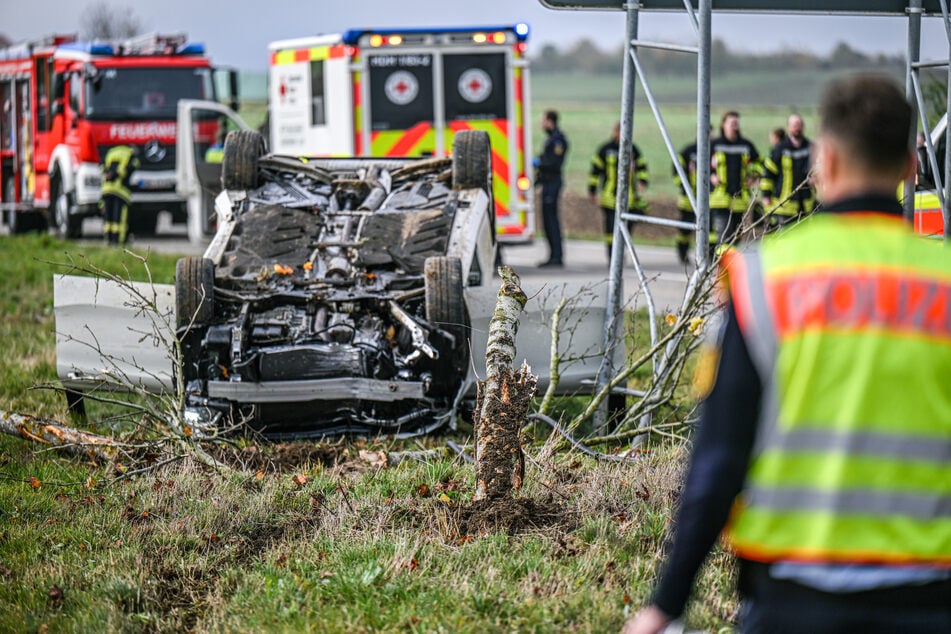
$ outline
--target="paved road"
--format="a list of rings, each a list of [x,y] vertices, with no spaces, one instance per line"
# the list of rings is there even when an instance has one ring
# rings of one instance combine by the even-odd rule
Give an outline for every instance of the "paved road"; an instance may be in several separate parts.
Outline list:
[[[529,245],[509,246],[503,247],[503,261],[515,268],[527,288],[539,288],[549,283],[607,284],[608,259],[603,243],[591,241],[567,240],[565,246],[565,267],[560,269],[543,269],[536,266],[547,258],[547,245],[542,238]],[[661,311],[679,308],[687,280],[687,273],[677,259],[672,247],[645,246],[637,246],[638,256],[645,268],[656,306]],[[172,225],[165,213],[160,218],[157,237],[134,240],[134,247],[138,249],[147,248],[159,253],[190,255],[200,255],[205,247],[188,243],[184,225]],[[637,281],[636,273],[628,255],[624,269],[625,301],[629,306],[640,307],[645,306],[644,296]],[[85,220],[83,227],[83,243],[98,244],[102,239],[102,223],[97,217]]]
[[[532,245],[503,247],[503,261],[513,267],[524,281],[539,284],[547,282],[606,283],[608,275],[608,257],[603,243],[591,241],[568,240],[565,244],[565,267],[560,269],[538,268],[537,264],[547,259],[548,249],[544,239],[538,239]],[[679,262],[673,247],[664,247],[637,245],[637,255],[646,272],[649,286],[658,310],[672,310],[679,309],[688,278],[685,269]],[[631,259],[627,256],[623,272],[625,291],[624,297],[629,306],[641,307],[646,305]]]

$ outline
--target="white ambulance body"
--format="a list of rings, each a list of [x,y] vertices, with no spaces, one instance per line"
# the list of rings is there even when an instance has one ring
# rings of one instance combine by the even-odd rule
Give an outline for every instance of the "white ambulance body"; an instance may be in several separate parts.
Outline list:
[[[491,142],[493,188],[497,235],[501,241],[511,243],[530,241],[535,235],[530,160],[531,137],[528,65],[526,54],[528,27],[524,23],[513,26],[474,28],[361,30],[274,42],[270,46],[270,143],[272,152],[291,155],[400,157],[411,156],[445,156],[450,153],[455,132],[469,129],[487,131]]]

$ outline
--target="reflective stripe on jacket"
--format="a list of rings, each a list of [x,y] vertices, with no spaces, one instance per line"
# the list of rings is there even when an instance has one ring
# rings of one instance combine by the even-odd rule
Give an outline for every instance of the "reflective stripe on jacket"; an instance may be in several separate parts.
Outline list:
[[[897,216],[867,213],[821,214],[782,234],[766,238],[759,251],[730,255],[728,278],[735,310],[749,353],[764,382],[764,397],[753,455],[745,483],[728,524],[727,537],[740,557],[767,562],[786,560],[886,564],[921,563],[951,566],[951,297],[951,259],[944,245],[914,237]]]
[[[132,172],[139,167],[139,160],[133,156],[133,148],[127,145],[117,145],[108,150],[101,167],[103,175],[101,189],[101,195],[113,194],[121,198],[127,202],[131,202],[131,192],[129,188]]]
[[[745,212],[750,203],[749,180],[760,175],[760,157],[754,145],[742,136],[731,142],[722,136],[711,142],[713,171],[719,182],[710,192],[710,208],[727,208],[738,213]]]
[[[602,208],[614,210],[616,206],[616,198],[618,175],[619,143],[612,140],[602,145],[592,159],[588,185],[591,195],[600,191],[598,202]],[[633,178],[629,181],[629,210],[644,210],[646,203],[637,193],[637,183],[647,186],[649,182],[649,175],[646,161],[637,146],[632,144],[631,174]]]

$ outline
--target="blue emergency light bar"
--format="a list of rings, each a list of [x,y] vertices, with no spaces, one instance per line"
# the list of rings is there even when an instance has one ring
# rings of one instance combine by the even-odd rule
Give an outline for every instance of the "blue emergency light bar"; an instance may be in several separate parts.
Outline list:
[[[342,38],[344,44],[351,45],[357,45],[361,37],[365,35],[379,35],[383,36],[400,35],[447,34],[458,34],[482,32],[510,31],[515,33],[517,41],[524,42],[528,37],[530,29],[528,23],[518,23],[514,25],[496,26],[439,27],[429,28],[411,28],[363,29],[350,29],[343,33]]]
[[[177,49],[176,53],[180,55],[203,55],[205,51],[204,43],[187,43],[181,46]]]
[[[114,55],[114,49],[112,45],[99,42],[73,42],[64,44],[59,47],[62,50],[76,51],[93,55]]]
[[[93,55],[115,55],[117,48],[111,44],[100,42],[73,42],[59,46],[63,50],[70,50]],[[204,43],[186,43],[177,47],[174,54],[179,55],[203,55],[205,51]],[[136,55],[136,51],[130,51],[126,50],[121,54],[130,55]]]

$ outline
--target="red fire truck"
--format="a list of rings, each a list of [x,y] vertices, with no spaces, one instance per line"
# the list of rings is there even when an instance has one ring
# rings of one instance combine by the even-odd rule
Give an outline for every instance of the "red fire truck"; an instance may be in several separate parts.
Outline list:
[[[328,156],[373,156],[377,157],[444,156],[451,151],[455,132],[469,129],[487,131],[491,143],[493,192],[498,238],[504,242],[527,242],[535,234],[530,162],[531,135],[526,23],[507,26],[424,29],[366,29],[273,42],[270,46],[270,144],[274,153]]]
[[[124,143],[139,149],[140,168],[133,174],[130,230],[141,235],[154,234],[159,211],[170,211],[174,222],[187,221],[186,201],[175,192],[176,126],[177,102],[181,99],[216,99],[213,70],[201,44],[187,43],[184,34],[164,35],[152,34],[116,43],[79,43],[74,36],[59,35],[0,49],[0,189],[4,219],[13,233],[52,227],[60,237],[80,237],[83,218],[97,213],[100,194],[100,162],[110,147]],[[230,73],[230,100],[236,109],[237,81],[235,72]]]

